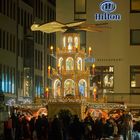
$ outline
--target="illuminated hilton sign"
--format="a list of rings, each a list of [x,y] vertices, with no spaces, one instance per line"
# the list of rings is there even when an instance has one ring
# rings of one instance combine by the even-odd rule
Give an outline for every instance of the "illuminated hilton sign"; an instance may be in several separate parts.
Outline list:
[[[100,10],[104,13],[96,13],[95,16],[95,20],[98,21],[108,20],[117,21],[121,20],[121,14],[110,14],[115,11],[117,7],[116,3],[115,3],[110,0],[104,0],[104,1],[100,3]]]

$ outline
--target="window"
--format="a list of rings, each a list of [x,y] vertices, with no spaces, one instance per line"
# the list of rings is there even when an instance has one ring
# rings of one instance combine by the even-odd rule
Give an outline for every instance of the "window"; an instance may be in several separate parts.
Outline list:
[[[32,88],[32,82],[31,69],[29,67],[25,67],[24,70],[24,97],[28,97],[31,96]],[[41,84],[40,79],[42,79],[38,76],[35,76],[35,84],[36,88],[34,89],[36,89],[36,93],[40,94],[41,92]]]
[[[16,5],[14,1],[13,6],[13,17],[14,21],[16,18],[16,14],[14,13],[16,13],[15,9],[16,11]]]
[[[7,16],[9,16],[9,0],[7,0]]]
[[[80,37],[80,46],[81,48],[85,48],[86,50],[86,31],[79,31]]]
[[[133,45],[140,45],[140,29],[132,29],[130,32],[130,44]]]
[[[31,0],[21,0],[30,6],[33,7],[33,1]]]
[[[37,68],[37,50],[35,50],[35,68]]]
[[[41,52],[40,58],[41,56],[40,60],[41,59],[40,65],[41,64],[40,66],[42,71],[43,67],[42,69],[43,63],[43,53]]]
[[[41,7],[40,6],[41,3],[40,0],[38,0],[38,17],[40,18]]]
[[[130,66],[130,93],[140,93],[140,66]]]
[[[2,48],[2,40],[1,42],[2,38],[2,30],[0,28],[0,48]]]
[[[75,0],[74,3],[74,16],[75,20],[82,20],[86,19],[86,0]]]
[[[54,5],[56,5],[56,0],[49,0],[47,1]]]
[[[37,50],[37,69],[40,69],[40,52],[41,51]]]
[[[20,40],[18,39],[17,51],[17,55],[20,56]]]
[[[2,1],[0,1],[0,13],[2,13]]]
[[[130,12],[140,12],[140,0],[131,0],[130,3]]]
[[[9,67],[7,65],[7,68],[6,78],[6,82],[7,88],[6,90],[9,94]]]
[[[24,55],[24,44],[22,43],[24,43],[22,39],[21,41],[21,57],[25,56]]]
[[[30,28],[30,16],[28,12],[27,23],[27,27]]]
[[[10,18],[12,18],[13,8],[13,3],[14,2],[10,1]]]
[[[15,34],[13,37],[13,52],[15,52],[16,44],[15,40],[16,42]]]
[[[15,68],[13,68],[12,71],[12,94],[15,94]]]
[[[86,7],[85,6],[86,4],[86,0],[75,0],[75,12],[86,12]]]
[[[12,93],[12,68],[10,68],[10,72],[9,83],[9,92]]]
[[[43,19],[43,3],[41,1],[41,19]]]
[[[6,1],[4,0],[3,3],[3,13],[5,16],[6,9],[5,11],[6,7]]]
[[[3,31],[3,49],[5,49],[5,41],[6,43],[5,38],[5,31]]]
[[[23,17],[24,19],[23,14],[23,9],[21,9],[21,14],[20,12],[21,16],[20,15],[21,19],[21,22],[20,22],[23,27]]]
[[[6,84],[5,79],[5,65],[3,65],[2,80],[2,89],[5,93],[6,89],[6,85],[5,82]]]
[[[6,43],[6,49],[9,50],[9,32],[6,32],[7,38],[6,37],[6,41],[7,45]]]
[[[0,90],[2,93],[1,89],[2,91],[2,64],[0,64]]]
[[[109,93],[114,92],[114,67],[112,66],[96,66],[94,72],[94,76],[92,80],[93,80],[93,87],[97,87],[98,93]]]
[[[10,34],[10,51],[12,51],[13,43],[11,42],[13,42],[12,38],[12,34]]]

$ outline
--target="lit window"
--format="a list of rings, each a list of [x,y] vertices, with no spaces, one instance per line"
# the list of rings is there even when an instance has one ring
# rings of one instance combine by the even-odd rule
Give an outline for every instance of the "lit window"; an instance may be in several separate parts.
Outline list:
[[[103,75],[103,87],[113,87],[114,84],[113,83],[114,76],[110,74],[107,74]]]
[[[133,93],[140,93],[140,66],[130,66],[130,92]]]
[[[92,78],[93,84],[94,85],[96,85],[98,90],[98,93],[113,93],[114,91],[114,67],[112,66],[96,66],[95,69],[95,75],[93,79]]]

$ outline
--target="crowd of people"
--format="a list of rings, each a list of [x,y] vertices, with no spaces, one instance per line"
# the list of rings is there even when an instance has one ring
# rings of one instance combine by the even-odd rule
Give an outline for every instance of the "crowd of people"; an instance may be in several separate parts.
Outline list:
[[[123,113],[120,117],[116,119],[111,117],[107,118],[107,119],[103,117],[93,118],[89,115],[83,120],[80,120],[78,116],[76,115],[70,116],[66,115],[60,118],[59,116],[54,116],[54,118],[49,118],[45,115],[44,114],[40,115],[37,117],[33,117],[29,119],[25,114],[21,114],[19,113],[15,114],[13,113],[4,124],[4,134],[5,140],[100,140],[107,139],[107,138],[111,140],[140,140],[140,137],[136,136],[134,137],[133,131],[134,132],[140,132],[140,122],[135,122],[130,114]]]

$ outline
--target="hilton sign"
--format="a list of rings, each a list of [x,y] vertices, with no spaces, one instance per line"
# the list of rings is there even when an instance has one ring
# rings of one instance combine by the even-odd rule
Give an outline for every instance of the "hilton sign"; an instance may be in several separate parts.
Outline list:
[[[115,3],[110,0],[104,0],[104,1],[100,3],[100,10],[104,13],[96,13],[95,16],[95,20],[98,21],[110,20],[111,21],[117,21],[121,20],[121,14],[110,14],[113,12],[117,9],[117,7],[116,3]]]

